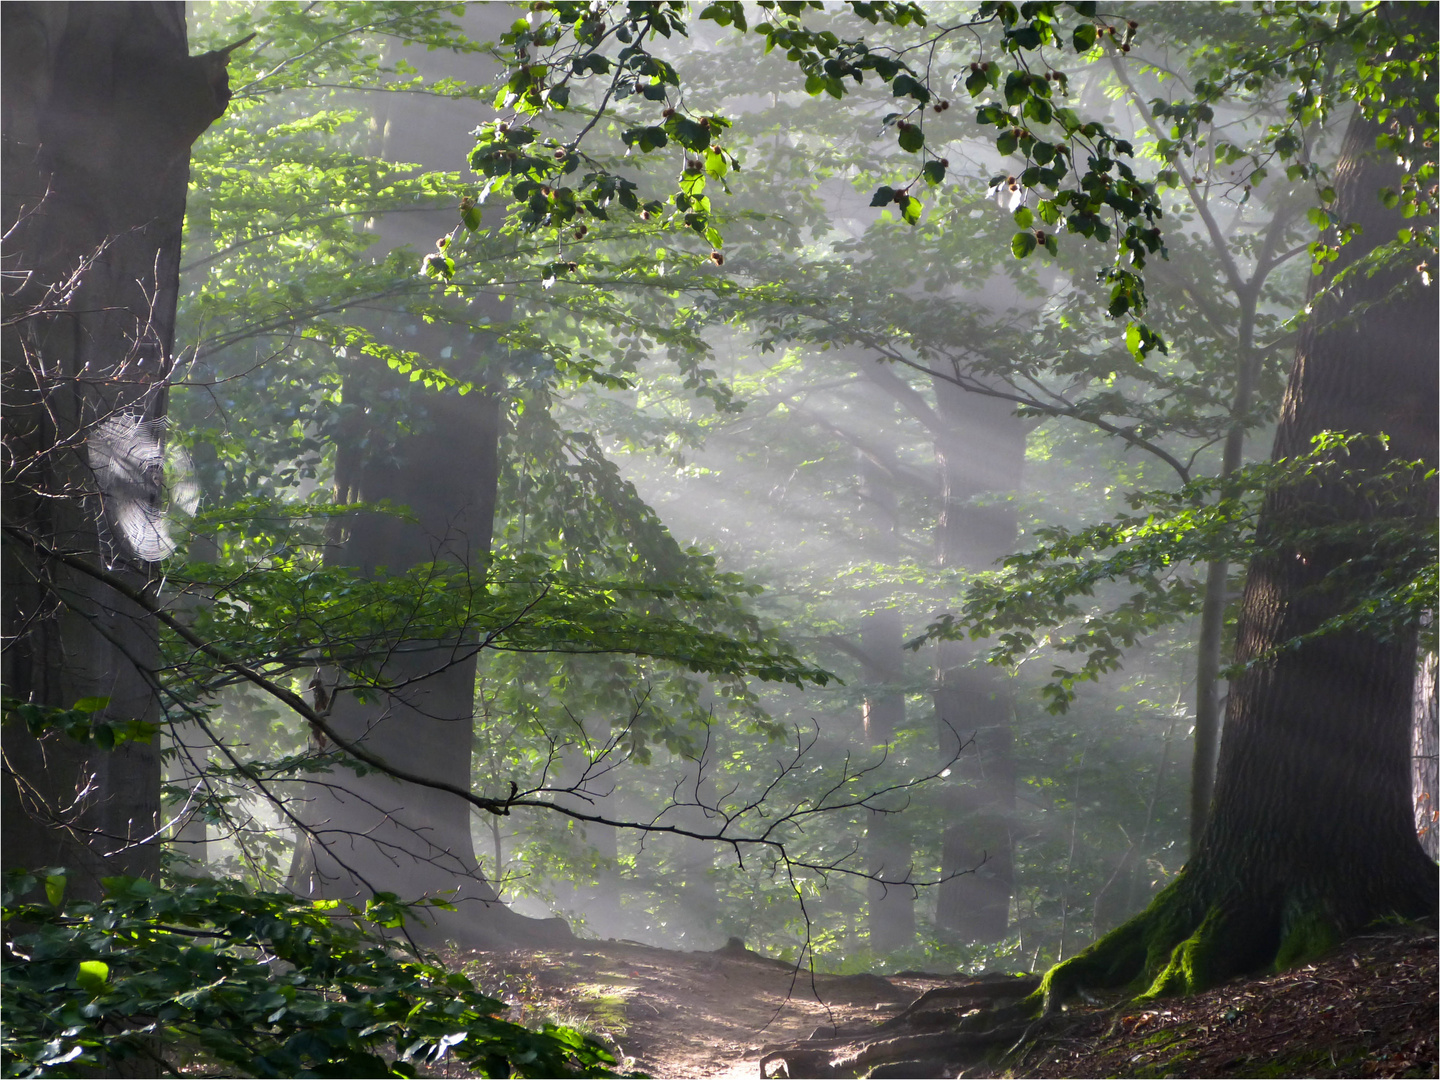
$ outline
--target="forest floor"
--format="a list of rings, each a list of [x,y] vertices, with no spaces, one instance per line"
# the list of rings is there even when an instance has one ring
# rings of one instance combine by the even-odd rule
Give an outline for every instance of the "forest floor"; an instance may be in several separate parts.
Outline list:
[[[659,1078],[761,1077],[761,1063],[772,1051],[789,1052],[791,1065],[814,1061],[795,1075],[855,1076],[865,1047],[873,1048],[888,1035],[874,1030],[927,991],[942,999],[966,983],[966,976],[912,973],[893,975],[815,975],[732,944],[715,952],[677,952],[622,942],[594,941],[559,950],[461,954],[458,959],[487,991],[510,1002],[514,1019],[571,1023],[615,1045],[630,1068]],[[1287,972],[1237,979],[1202,995],[1135,1007],[1116,1001],[1075,1004],[1000,1066],[974,1065],[960,1075],[992,1077],[1437,1077],[1440,1027],[1436,933],[1426,928],[1396,927],[1356,937],[1319,961]],[[909,1071],[892,1056],[877,1076],[936,1075],[940,1072]],[[976,1001],[949,1006],[955,1022]],[[781,1063],[773,1056],[766,1061],[766,1074],[775,1076]]]

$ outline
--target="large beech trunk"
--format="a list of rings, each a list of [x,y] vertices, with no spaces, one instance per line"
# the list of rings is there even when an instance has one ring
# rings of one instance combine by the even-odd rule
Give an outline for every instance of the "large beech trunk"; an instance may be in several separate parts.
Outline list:
[[[1154,976],[1153,993],[1203,988],[1240,971],[1297,960],[1383,916],[1434,916],[1437,905],[1437,870],[1417,840],[1412,799],[1411,743],[1415,640],[1352,631],[1319,636],[1271,656],[1272,649],[1317,629],[1343,609],[1343,594],[1318,587],[1327,573],[1373,553],[1363,541],[1296,542],[1252,560],[1238,630],[1237,661],[1254,663],[1232,685],[1219,760],[1215,798],[1198,850],[1182,874],[1146,911],[1046,977],[1051,1004],[1076,984],[1129,982],[1143,971]],[[1327,430],[1389,436],[1388,450],[1373,439],[1351,451],[1346,468],[1373,473],[1404,459],[1436,462],[1437,329],[1435,289],[1404,266],[1372,275],[1356,274],[1320,299],[1300,339],[1277,430],[1275,458],[1305,453],[1313,436]],[[1378,193],[1401,185],[1393,152],[1376,153],[1378,126],[1357,116],[1347,133],[1335,178],[1335,215],[1364,228],[1322,280],[1327,283],[1400,227],[1399,213],[1384,209]],[[1275,541],[1308,528],[1363,521],[1378,512],[1351,484],[1333,473],[1273,493],[1262,506],[1259,537]],[[1437,513],[1433,482],[1409,491],[1407,510],[1423,521]]]
[[[142,611],[93,578],[38,554],[32,540],[105,568],[136,588],[147,587],[151,568],[107,530],[84,442],[97,423],[120,414],[153,421],[164,416],[172,351],[190,145],[223,112],[229,96],[222,55],[188,56],[184,3],[43,4],[6,2],[3,6],[3,226],[6,231],[4,306],[4,693],[45,706],[68,707],[86,696],[110,699],[96,719],[159,721],[159,705],[153,683],[159,665],[157,627]],[[108,753],[55,734],[33,739],[20,725],[7,725],[4,735],[4,864],[8,867],[66,865],[71,871],[70,895],[96,896],[104,874],[157,874],[160,765],[156,742],[130,742]]]
[[[1391,911],[1414,915],[1435,910],[1436,877],[1416,838],[1410,793],[1410,741],[1415,660],[1414,637],[1384,639],[1353,632],[1322,636],[1250,668],[1231,688],[1212,815],[1188,877],[1214,893],[1234,890],[1279,904],[1272,919],[1302,908],[1318,909],[1344,932]],[[1306,453],[1312,436],[1327,430],[1389,435],[1389,451],[1372,442],[1349,455],[1349,468],[1381,470],[1397,459],[1436,462],[1437,331],[1435,293],[1407,267],[1402,271],[1355,277],[1318,304],[1302,336],[1282,408],[1274,452],[1276,459]],[[1326,574],[1369,552],[1352,544],[1299,545],[1254,559],[1246,581],[1236,659],[1246,663],[1338,614],[1341,599],[1319,586]],[[1335,181],[1338,218],[1359,223],[1365,232],[1343,250],[1342,268],[1395,232],[1399,219],[1379,202],[1379,189],[1400,187],[1399,167],[1373,149],[1379,127],[1357,118],[1347,135]],[[1376,510],[1334,477],[1274,493],[1261,512],[1260,535],[1367,518]],[[1435,514],[1435,489],[1428,485],[1410,495],[1416,516]]]
[[[453,390],[427,391],[374,363],[355,367],[342,391],[350,420],[338,439],[336,496],[339,501],[389,501],[412,511],[415,521],[384,514],[360,514],[346,524],[344,542],[330,553],[330,561],[370,574],[400,574],[423,563],[468,568],[478,590],[490,550],[499,474],[500,398],[479,389],[463,397]],[[290,885],[308,895],[365,899],[378,890],[409,900],[435,896],[454,902],[458,912],[433,911],[408,925],[412,934],[427,941],[453,940],[474,946],[516,945],[569,937],[562,920],[527,920],[506,908],[476,861],[471,833],[471,806],[459,797],[373,773],[335,771],[307,783],[297,809],[313,834],[297,846]],[[361,701],[351,692],[337,695],[330,715],[338,730],[398,769],[470,789],[478,646],[475,635],[416,625],[399,640],[380,668],[379,681],[390,688]],[[384,158],[439,169],[465,169],[465,132],[475,123],[474,104],[413,95],[385,95],[373,118]],[[373,327],[383,339],[424,356],[460,377],[481,378],[492,338],[466,330],[464,321],[482,317],[479,308],[458,311],[456,325],[428,324],[416,316],[392,311]],[[375,225],[385,249],[407,245],[422,253],[456,224],[453,210],[382,215]],[[397,53],[431,78],[484,79],[491,71],[477,56],[405,47]],[[505,5],[474,5],[463,22],[474,40],[493,40],[513,16]],[[506,316],[492,307],[487,312],[496,321]]]
[[[310,831],[297,848],[290,887],[305,895],[364,900],[377,892],[391,892],[407,900],[438,896],[457,905],[457,912],[436,911],[412,924],[412,933],[429,940],[449,939],[476,946],[518,943],[536,936],[537,928],[503,906],[475,860],[470,827],[471,806],[459,797],[370,771],[358,776],[339,769],[305,785],[298,812]],[[388,501],[409,508],[416,521],[377,512],[356,515],[332,558],[367,574],[431,563],[469,568],[478,589],[490,545],[498,476],[499,398],[477,391],[465,397],[451,391],[409,394],[407,432],[392,442],[380,432],[348,431],[337,467],[337,497],[342,501]],[[352,691],[336,695],[330,718],[338,732],[399,769],[465,788],[471,787],[472,732],[478,646],[474,634],[417,626],[394,646],[378,671],[382,688],[363,701]],[[368,398],[399,382],[399,378],[376,370],[347,380],[346,399],[362,418]],[[563,929],[545,922],[539,932]]]

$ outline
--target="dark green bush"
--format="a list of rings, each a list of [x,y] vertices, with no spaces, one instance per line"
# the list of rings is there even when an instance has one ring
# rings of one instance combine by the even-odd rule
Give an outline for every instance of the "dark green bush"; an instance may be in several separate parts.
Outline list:
[[[377,936],[370,926],[398,927],[404,908],[392,897],[380,896],[363,911],[331,901],[311,902],[276,893],[253,893],[231,882],[199,882],[168,889],[134,878],[107,878],[104,900],[66,903],[64,872],[8,873],[4,881],[3,1074],[7,1077],[55,1077],[89,1075],[176,1075],[188,1064],[201,1073],[263,1077],[414,1077],[448,1060],[480,1075],[530,1077],[609,1076],[616,1060],[602,1046],[572,1029],[548,1025],[538,1032],[500,1018],[507,1007],[431,957]],[[44,892],[44,903],[21,899]]]

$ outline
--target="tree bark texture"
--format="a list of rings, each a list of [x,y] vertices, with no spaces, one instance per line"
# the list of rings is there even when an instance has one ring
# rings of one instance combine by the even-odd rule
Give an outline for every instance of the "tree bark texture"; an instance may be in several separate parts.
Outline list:
[[[1318,587],[1329,572],[1370,554],[1364,539],[1302,539],[1305,529],[1367,520],[1378,509],[1334,470],[1270,493],[1262,507],[1256,535],[1268,544],[1250,565],[1238,628],[1236,661],[1251,664],[1232,684],[1221,747],[1214,801],[1198,850],[1178,879],[1141,914],[1047,976],[1043,995],[1051,1008],[1078,984],[1125,984],[1143,972],[1154,977],[1151,995],[1202,989],[1248,969],[1291,964],[1385,916],[1433,917],[1437,908],[1437,869],[1417,840],[1413,805],[1411,740],[1416,656],[1414,636],[1384,637],[1355,630],[1325,634],[1274,653],[1280,645],[1316,630],[1345,608],[1343,593]],[[1389,436],[1388,450],[1376,438],[1351,448],[1347,469],[1377,474],[1395,461],[1436,461],[1437,333],[1435,290],[1405,265],[1335,283],[1336,275],[1397,232],[1402,218],[1379,201],[1381,189],[1401,187],[1394,151],[1376,153],[1378,124],[1357,115],[1346,134],[1334,180],[1336,217],[1363,226],[1321,281],[1336,287],[1318,297],[1300,340],[1279,420],[1273,456],[1279,459],[1307,452],[1313,436],[1326,430]],[[1436,515],[1434,482],[1414,485],[1405,509],[1423,521]]]
[[[1383,639],[1359,632],[1329,633],[1268,661],[1258,659],[1278,644],[1315,629],[1339,611],[1343,598],[1318,587],[1325,575],[1366,552],[1336,542],[1325,546],[1298,545],[1254,559],[1247,578],[1237,644],[1237,662],[1258,661],[1233,684],[1221,748],[1214,809],[1188,879],[1217,898],[1238,892],[1267,907],[1274,925],[1255,928],[1263,937],[1285,932],[1300,910],[1315,909],[1345,933],[1389,912],[1413,915],[1435,911],[1436,875],[1416,840],[1410,792],[1410,739],[1415,639]],[[1312,436],[1327,430],[1390,436],[1388,452],[1374,442],[1351,453],[1349,467],[1379,471],[1395,460],[1436,461],[1437,330],[1435,292],[1406,269],[1354,277],[1322,298],[1304,329],[1282,407],[1274,450],[1276,459],[1307,453]],[[1375,152],[1378,125],[1357,117],[1348,131],[1335,177],[1337,217],[1363,226],[1325,281],[1385,240],[1401,225],[1398,213],[1384,209],[1377,192],[1402,180],[1393,156]],[[1267,499],[1258,527],[1262,535],[1370,517],[1376,511],[1341,481],[1324,477],[1312,484],[1278,491]],[[1434,515],[1436,491],[1429,485],[1410,496],[1415,515]]]
[[[975,649],[953,642],[940,645],[934,696],[941,760],[960,755],[944,788],[946,827],[942,838],[941,883],[937,891],[937,925],[965,941],[994,942],[1006,936],[1014,881],[1012,821],[1015,806],[1012,710],[1004,674],[991,666],[974,663]],[[1025,428],[1010,402],[969,392],[937,378],[934,384],[939,415],[949,424],[946,436],[936,442],[941,471],[941,512],[937,528],[937,557],[941,565],[986,569],[1013,551],[1016,533],[1015,511],[1005,496],[1019,487],[1025,452]]]
[[[1417,834],[1426,853],[1432,860],[1440,858],[1440,679],[1440,665],[1434,653],[1424,657],[1417,673],[1413,706],[1412,749],[1412,790]]]
[[[188,55],[184,3],[5,4],[3,18],[4,405],[4,594],[4,693],[44,706],[67,708],[86,696],[110,699],[96,719],[159,721],[157,629],[141,610],[85,575],[37,557],[25,537],[107,567],[141,589],[153,569],[110,531],[85,441],[106,418],[161,419],[166,412],[190,146],[230,100],[224,54]],[[67,865],[72,871],[71,895],[96,896],[103,875],[157,873],[160,770],[157,743],[127,743],[108,753],[52,733],[36,739],[12,725],[4,730],[4,865]]]

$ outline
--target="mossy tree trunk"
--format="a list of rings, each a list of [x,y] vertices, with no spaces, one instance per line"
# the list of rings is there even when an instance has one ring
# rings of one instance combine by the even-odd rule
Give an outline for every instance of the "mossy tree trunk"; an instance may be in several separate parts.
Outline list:
[[[1384,637],[1352,631],[1324,635],[1272,655],[1274,648],[1315,630],[1343,609],[1344,597],[1320,585],[1329,572],[1373,553],[1365,541],[1296,542],[1257,556],[1249,569],[1238,630],[1237,662],[1255,662],[1231,687],[1214,800],[1198,849],[1180,877],[1144,912],[1047,976],[1044,993],[1051,1006],[1077,985],[1120,985],[1145,977],[1154,993],[1190,991],[1269,964],[1284,966],[1381,917],[1425,917],[1436,913],[1437,870],[1417,841],[1411,797],[1411,734],[1415,652],[1414,637]],[[1311,438],[1326,430],[1389,436],[1388,450],[1373,438],[1350,453],[1347,468],[1378,473],[1397,460],[1436,461],[1437,333],[1435,290],[1408,267],[1350,276],[1319,299],[1301,337],[1282,408],[1274,450],[1276,459],[1308,452]],[[1377,124],[1357,116],[1348,130],[1334,180],[1336,218],[1363,227],[1320,282],[1332,286],[1337,275],[1395,233],[1402,220],[1380,202],[1381,189],[1402,186],[1393,151],[1376,153]],[[1257,526],[1261,540],[1298,536],[1301,530],[1366,520],[1379,510],[1337,475],[1324,475],[1269,495]],[[1406,509],[1421,520],[1436,513],[1433,485],[1408,492]]]

